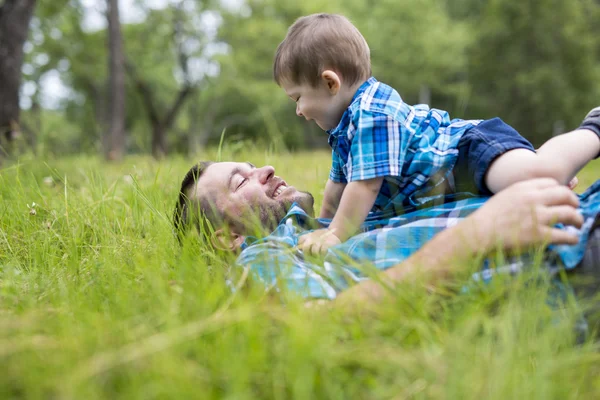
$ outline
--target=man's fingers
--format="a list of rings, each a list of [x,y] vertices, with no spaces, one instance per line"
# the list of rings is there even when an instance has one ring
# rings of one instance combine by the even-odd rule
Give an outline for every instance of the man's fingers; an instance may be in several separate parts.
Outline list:
[[[556,187],[559,186],[559,182],[552,178],[536,178],[530,180],[518,183],[519,184],[527,185],[527,187],[535,189],[544,189],[552,187]]]
[[[549,242],[552,244],[569,244],[573,245],[578,243],[579,239],[577,235],[568,232],[557,228],[545,228],[548,229],[544,232],[544,236],[548,238]]]
[[[568,205],[574,207],[579,207],[579,200],[576,194],[565,186],[555,186],[553,187],[549,187],[540,193],[540,196],[542,196],[542,203],[549,206],[553,206]]]
[[[543,223],[555,225],[553,224],[561,223],[566,225],[570,225],[580,228],[584,222],[584,217],[574,208],[570,206],[565,205],[561,205],[557,206],[550,207],[544,210]]]

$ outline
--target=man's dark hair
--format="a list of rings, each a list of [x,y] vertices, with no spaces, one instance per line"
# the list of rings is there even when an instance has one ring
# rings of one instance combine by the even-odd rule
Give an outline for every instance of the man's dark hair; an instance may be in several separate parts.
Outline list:
[[[200,178],[205,171],[213,162],[209,161],[201,161],[192,167],[186,174],[182,181],[177,203],[176,204],[173,217],[173,222],[176,235],[180,244],[182,243],[183,237],[190,227],[190,204],[189,199],[186,193]],[[203,218],[201,215],[199,218]]]

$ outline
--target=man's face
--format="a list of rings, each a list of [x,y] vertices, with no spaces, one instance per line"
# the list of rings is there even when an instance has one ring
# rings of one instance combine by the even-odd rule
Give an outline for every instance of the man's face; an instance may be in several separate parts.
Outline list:
[[[249,163],[221,162],[212,164],[207,168],[189,194],[191,200],[203,199],[216,206],[217,211],[226,216],[228,220],[232,222],[233,228],[238,230],[238,234],[246,234],[244,224],[258,217],[262,226],[268,229],[274,229],[279,221],[285,216],[291,204],[296,201],[306,212],[312,215],[314,199],[310,193],[299,191],[274,174],[274,168],[270,166],[258,168]]]
[[[326,131],[337,127],[347,106],[340,97],[339,92],[335,94],[329,89],[327,81],[324,80],[315,88],[307,84],[300,85],[287,82],[282,82],[282,87],[286,93],[292,100],[296,102],[296,114],[301,117],[304,117],[307,121],[314,120],[319,127]]]

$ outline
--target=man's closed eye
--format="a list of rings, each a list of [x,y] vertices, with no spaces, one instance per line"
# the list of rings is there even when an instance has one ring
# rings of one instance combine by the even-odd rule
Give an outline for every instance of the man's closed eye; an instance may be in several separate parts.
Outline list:
[[[246,178],[244,178],[237,187],[236,190],[236,191],[246,183],[248,179]]]

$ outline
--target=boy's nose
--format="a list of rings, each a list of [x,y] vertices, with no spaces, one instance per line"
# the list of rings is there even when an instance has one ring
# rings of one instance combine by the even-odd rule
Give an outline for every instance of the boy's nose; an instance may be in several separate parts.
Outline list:
[[[297,104],[296,111],[297,116],[302,117],[303,115],[301,111],[299,106]]]

